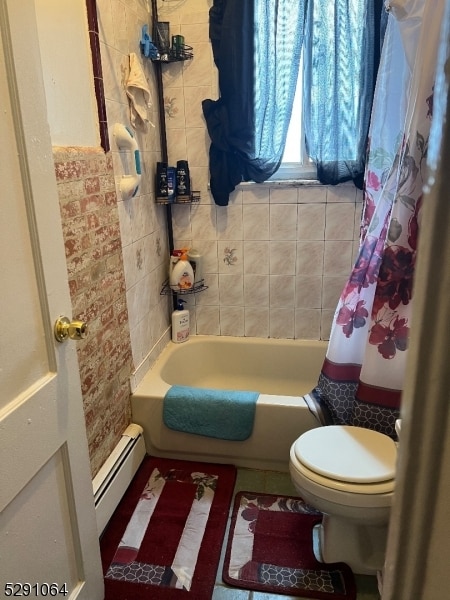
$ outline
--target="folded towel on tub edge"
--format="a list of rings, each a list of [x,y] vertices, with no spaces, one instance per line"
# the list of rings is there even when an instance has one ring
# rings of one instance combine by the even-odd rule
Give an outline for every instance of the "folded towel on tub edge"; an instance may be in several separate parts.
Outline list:
[[[186,386],[174,385],[168,391],[165,396],[163,406],[163,422],[169,429],[226,440],[243,441],[252,434],[256,407],[256,402],[259,396],[259,392],[199,388]]]

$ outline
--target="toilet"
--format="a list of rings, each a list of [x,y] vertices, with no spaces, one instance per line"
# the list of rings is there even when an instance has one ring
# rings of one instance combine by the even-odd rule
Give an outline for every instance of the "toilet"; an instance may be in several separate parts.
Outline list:
[[[346,562],[355,574],[373,575],[383,568],[390,511],[393,495],[397,448],[396,443],[387,435],[368,429],[344,425],[321,426],[306,432],[293,443],[290,450],[290,473],[293,484],[301,497],[308,503],[323,513],[322,523],[317,525],[314,533],[316,559],[325,563]]]

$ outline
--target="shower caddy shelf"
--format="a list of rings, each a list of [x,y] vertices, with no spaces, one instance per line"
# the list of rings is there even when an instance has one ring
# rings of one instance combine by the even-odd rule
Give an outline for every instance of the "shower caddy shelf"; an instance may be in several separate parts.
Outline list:
[[[167,133],[166,131],[164,101],[162,71],[162,65],[192,59],[193,55],[191,47],[183,45],[183,53],[171,60],[152,59],[155,70],[158,98],[159,119],[160,127],[161,161],[168,163]],[[200,192],[196,191],[192,191],[189,202],[163,202],[157,203],[165,206],[166,210],[169,248],[170,255],[174,249],[172,214],[172,204],[191,204],[200,201]],[[160,295],[172,295],[173,307],[175,310],[177,306],[177,296],[181,295],[194,294],[208,289],[203,280],[194,285],[192,289],[176,291],[171,289],[169,283],[169,278],[163,284]],[[157,0],[151,0],[152,9],[153,31],[155,31],[155,27],[158,22],[158,15]]]
[[[155,58],[151,58],[152,62],[166,64],[185,61],[193,58],[193,48],[187,45],[183,45],[181,53],[177,53],[175,50],[171,49],[165,53],[163,52],[159,57]],[[167,56],[167,58],[164,57]]]
[[[189,200],[185,200],[181,201],[176,199],[172,202],[168,201],[162,201],[158,200],[157,199],[156,204],[161,205],[187,205],[200,202],[201,197],[200,192],[201,191],[192,191]]]
[[[193,294],[204,291],[209,288],[206,286],[203,279],[196,284],[190,289],[182,290],[174,290],[170,287],[168,278],[163,284],[163,286],[160,292],[160,295],[188,295]]]

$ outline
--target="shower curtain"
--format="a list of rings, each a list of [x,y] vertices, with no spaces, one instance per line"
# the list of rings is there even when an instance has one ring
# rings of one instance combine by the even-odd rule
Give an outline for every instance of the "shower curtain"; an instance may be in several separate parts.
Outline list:
[[[414,271],[420,222],[423,187],[426,181],[426,156],[433,106],[433,89],[439,33],[444,4],[443,0],[393,0],[385,3],[389,16],[377,81],[369,134],[369,153],[365,175],[364,198],[359,252],[353,269],[342,293],[335,313],[327,352],[318,384],[311,394],[325,424],[348,424],[374,429],[395,437],[395,420],[399,414],[411,322]]]

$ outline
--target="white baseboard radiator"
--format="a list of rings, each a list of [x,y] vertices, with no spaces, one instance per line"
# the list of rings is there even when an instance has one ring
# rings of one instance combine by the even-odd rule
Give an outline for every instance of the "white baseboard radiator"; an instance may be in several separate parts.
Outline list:
[[[136,424],[130,424],[122,435],[121,439],[95,477],[93,481],[93,488],[98,532],[100,536],[134,476],[146,453],[142,427]]]

